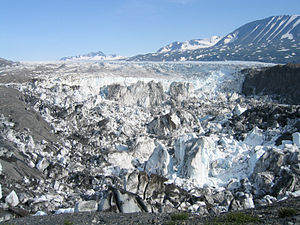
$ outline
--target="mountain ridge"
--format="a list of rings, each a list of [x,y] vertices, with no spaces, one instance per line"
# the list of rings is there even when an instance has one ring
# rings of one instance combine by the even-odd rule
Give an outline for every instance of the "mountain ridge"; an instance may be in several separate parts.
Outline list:
[[[161,48],[156,52],[159,53],[163,53],[173,51],[178,51],[193,50],[201,48],[206,48],[210,47],[214,45],[219,41],[221,40],[221,37],[219,36],[213,36],[209,38],[198,39],[194,39],[182,42],[177,41],[167,45]]]
[[[125,58],[126,57],[115,55],[117,54],[111,54],[107,55],[101,51],[96,51],[98,52],[92,52],[85,54],[73,56],[63,57],[59,60],[62,61],[79,61],[92,60],[90,61],[97,60],[117,60]]]
[[[148,53],[148,54],[134,56],[128,59],[130,61],[222,61],[233,60],[256,61],[278,63],[291,63],[300,62],[300,15],[284,15],[280,16],[273,16],[247,23],[236,29],[225,36],[213,46],[206,48],[182,51]]]

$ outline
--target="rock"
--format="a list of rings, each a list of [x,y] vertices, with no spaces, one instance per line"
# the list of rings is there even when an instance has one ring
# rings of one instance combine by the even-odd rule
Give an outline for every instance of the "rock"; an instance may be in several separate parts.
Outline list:
[[[254,204],[252,195],[247,193],[239,192],[238,191],[235,195],[235,199],[233,199],[229,207],[229,210],[241,210],[245,209],[254,208]]]
[[[9,207],[9,211],[14,213],[16,215],[20,217],[24,217],[29,216],[30,212],[29,214],[29,211],[21,208],[13,207]]]
[[[3,222],[9,221],[10,220],[14,218],[14,216],[10,213],[6,211],[0,211],[0,223]]]
[[[104,193],[99,205],[99,211],[109,211],[126,213],[143,212],[148,212],[148,208],[144,202],[138,195],[128,192],[124,190],[112,187],[108,187],[110,188]]]
[[[273,196],[280,196],[278,195],[284,196],[287,191],[294,191],[295,186],[299,181],[295,174],[293,174],[291,170],[287,168],[282,168],[279,173],[279,177],[276,181],[274,185],[272,187],[272,192],[271,192]]]
[[[278,200],[274,197],[269,195],[264,196],[262,199],[258,199],[255,201],[256,205],[261,206],[271,205],[273,203],[277,201]]]
[[[273,183],[275,176],[274,178],[274,174],[271,172],[260,172],[262,173],[258,173],[255,175],[255,179],[254,181],[257,188],[256,191],[256,195],[262,196],[268,194],[272,193],[271,192],[272,186],[275,184]]]
[[[14,207],[18,205],[19,204],[19,200],[17,195],[15,191],[13,190],[7,197],[6,195],[5,201],[7,204]]]
[[[43,172],[50,164],[47,159],[43,158],[36,164],[36,168],[40,171]]]
[[[293,142],[294,144],[300,148],[300,133],[298,132],[296,132],[292,134]]]
[[[148,211],[147,208],[141,199],[138,198],[138,196],[131,194],[128,192],[123,191],[119,190],[115,190],[115,193],[119,208],[120,208],[120,212],[125,213],[130,213],[146,211],[146,212]]]
[[[84,201],[78,202],[75,204],[74,212],[93,212],[98,210],[98,203],[96,201],[92,200],[88,201]]]
[[[163,137],[170,136],[170,135],[181,127],[184,126],[191,128],[196,127],[200,129],[201,129],[201,126],[198,120],[194,115],[187,111],[174,109],[169,113],[158,117],[153,120],[149,123],[147,128],[149,133],[158,135],[159,137]]]
[[[277,174],[279,173],[281,166],[283,166],[284,162],[285,155],[284,154],[282,151],[275,149],[269,149],[262,155],[256,163],[253,173],[253,175],[257,174],[261,172],[265,172],[269,171],[274,173]]]
[[[288,64],[286,65],[279,65],[272,67],[267,67],[263,69],[259,69],[249,70],[246,76],[245,80],[243,84],[242,93],[248,96],[251,95],[274,95],[279,96],[282,103],[293,104],[300,104],[300,93],[299,89],[300,77],[300,64]]]

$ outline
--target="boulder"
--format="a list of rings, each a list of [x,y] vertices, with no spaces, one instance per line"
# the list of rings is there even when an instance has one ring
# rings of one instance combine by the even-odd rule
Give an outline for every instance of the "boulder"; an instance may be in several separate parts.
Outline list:
[[[99,205],[99,211],[108,211],[126,213],[144,212],[148,212],[148,209],[146,205],[142,199],[137,195],[126,191],[122,189],[111,187],[109,187],[107,191],[104,193]]]
[[[248,193],[238,192],[235,194],[235,198],[232,201],[229,207],[229,210],[234,210],[234,211],[238,210],[242,210],[252,208],[254,208],[254,203],[252,195]]]
[[[5,204],[6,202],[9,206],[13,206],[14,207],[18,205],[19,203],[19,199],[15,191],[13,190],[10,194],[6,196],[5,200]]]
[[[76,203],[75,205],[74,212],[93,212],[98,210],[98,204],[95,200],[91,200],[89,201],[81,201]]]

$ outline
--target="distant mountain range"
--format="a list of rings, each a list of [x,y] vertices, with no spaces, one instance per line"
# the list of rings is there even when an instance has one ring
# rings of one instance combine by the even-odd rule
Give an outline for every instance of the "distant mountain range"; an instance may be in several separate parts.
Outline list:
[[[300,62],[300,15],[294,15],[290,16],[287,15],[283,16],[275,16],[245,24],[227,35],[218,41],[218,38],[212,39],[211,44],[201,45],[193,44],[197,41],[199,44],[201,40],[195,40],[184,42],[175,42],[160,49],[156,53],[152,53],[131,57],[127,60],[134,61],[217,61],[232,60],[255,61],[281,63]]]
[[[224,61],[228,60],[251,61],[269,62],[276,63],[300,63],[300,15],[285,15],[283,16],[274,16],[248,23],[240,27],[222,38],[218,36],[214,36],[206,39],[195,39],[183,42],[174,42],[163,47],[154,53],[143,54],[127,58],[115,55],[106,55],[100,51],[78,56],[65,57],[61,59],[66,61],[73,60],[116,60],[139,61]]]
[[[114,54],[108,55],[107,55],[100,51],[96,52],[93,52],[86,54],[74,56],[64,57],[59,60],[64,61],[75,61],[96,60],[118,60],[126,58],[122,56],[118,56]]]

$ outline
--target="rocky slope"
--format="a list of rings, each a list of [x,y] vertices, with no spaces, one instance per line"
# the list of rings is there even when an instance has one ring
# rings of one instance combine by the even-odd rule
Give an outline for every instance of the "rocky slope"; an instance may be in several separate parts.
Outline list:
[[[121,213],[147,212],[152,213],[167,213],[187,211],[204,217],[230,211],[249,209],[274,203],[299,196],[299,148],[300,144],[299,105],[282,105],[264,96],[245,97],[241,93],[245,74],[239,71],[251,68],[261,68],[272,65],[254,63],[140,63],[115,62],[105,63],[60,63],[51,64],[23,64],[1,70],[0,80],[1,84],[0,95],[1,106],[0,148],[1,182],[0,219],[4,221],[20,216],[99,211]]]
[[[234,60],[255,61],[281,63],[299,63],[300,59],[299,42],[300,44],[300,15],[286,15],[284,16],[275,16],[251,22],[244,25],[235,30],[224,37],[212,47],[192,50],[188,49],[185,51],[176,51],[158,52],[135,56],[129,59],[135,61],[213,61]]]
[[[300,92],[299,88],[300,82],[300,64],[288,64],[286,65],[280,65],[273,67],[269,68],[265,68],[257,70],[250,70],[244,71],[247,75],[244,82],[242,92],[244,94],[247,96],[252,95],[270,95],[279,99],[283,103],[300,105]]]

